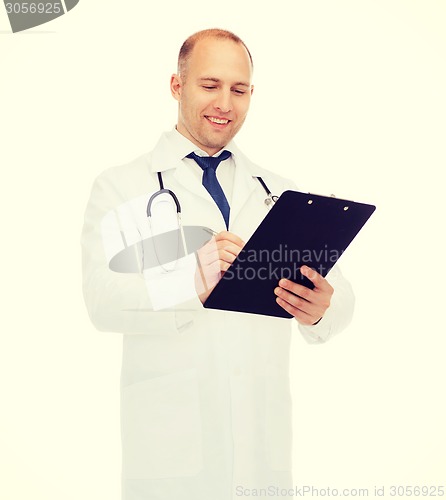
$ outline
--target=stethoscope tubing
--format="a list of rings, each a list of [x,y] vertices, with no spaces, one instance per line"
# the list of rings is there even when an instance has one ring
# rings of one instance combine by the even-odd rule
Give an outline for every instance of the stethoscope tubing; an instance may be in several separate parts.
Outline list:
[[[160,189],[151,195],[147,205],[147,217],[151,218],[152,214],[152,206],[154,199],[158,196],[162,194],[167,194],[171,196],[175,203],[178,216],[179,218],[181,214],[181,206],[178,198],[175,193],[171,190],[164,188],[163,178],[161,172],[157,172],[159,184]],[[264,202],[269,208],[277,201],[279,197],[272,194],[262,177],[258,176],[259,177],[255,177],[259,182],[267,194],[267,197]]]

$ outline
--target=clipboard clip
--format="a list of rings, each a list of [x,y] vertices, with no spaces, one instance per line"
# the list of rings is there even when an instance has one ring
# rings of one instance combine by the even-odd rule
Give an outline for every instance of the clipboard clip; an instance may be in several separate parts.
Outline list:
[[[337,198],[335,194],[330,194],[329,196],[315,193],[308,192],[309,195],[321,196],[324,197]]]

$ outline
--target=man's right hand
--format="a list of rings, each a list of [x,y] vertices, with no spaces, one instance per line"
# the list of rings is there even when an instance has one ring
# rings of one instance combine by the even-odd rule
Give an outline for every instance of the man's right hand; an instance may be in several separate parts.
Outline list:
[[[195,275],[195,287],[201,302],[204,303],[223,275],[233,262],[242,249],[245,244],[237,235],[227,231],[222,231],[216,235],[208,242],[197,251],[197,261],[198,263]]]

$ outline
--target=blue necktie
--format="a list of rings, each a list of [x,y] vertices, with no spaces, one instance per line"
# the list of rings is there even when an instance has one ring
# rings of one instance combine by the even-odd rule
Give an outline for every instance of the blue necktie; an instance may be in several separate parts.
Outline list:
[[[225,150],[217,157],[201,157],[192,152],[187,157],[195,160],[198,165],[203,169],[203,174],[202,183],[203,185],[211,195],[221,212],[225,221],[227,230],[229,227],[229,221],[230,207],[222,188],[216,176],[216,170],[221,161],[228,159],[231,155],[231,152]]]

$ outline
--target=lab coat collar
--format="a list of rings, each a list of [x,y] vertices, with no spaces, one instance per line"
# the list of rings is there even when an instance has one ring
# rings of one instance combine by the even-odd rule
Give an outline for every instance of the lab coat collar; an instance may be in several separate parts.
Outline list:
[[[177,168],[181,164],[184,157],[191,152],[190,142],[183,136],[175,130],[163,133],[151,154],[151,171],[154,173],[159,172],[163,172],[168,170]]]
[[[163,134],[152,152],[151,159],[151,173],[162,172],[172,169],[175,169],[184,164],[182,160],[193,151],[198,154],[205,155],[205,153],[175,129]],[[223,149],[227,150],[231,152],[236,166],[236,171],[239,166],[247,169],[252,176],[260,176],[261,174],[259,167],[250,161],[239,149],[232,139]]]

